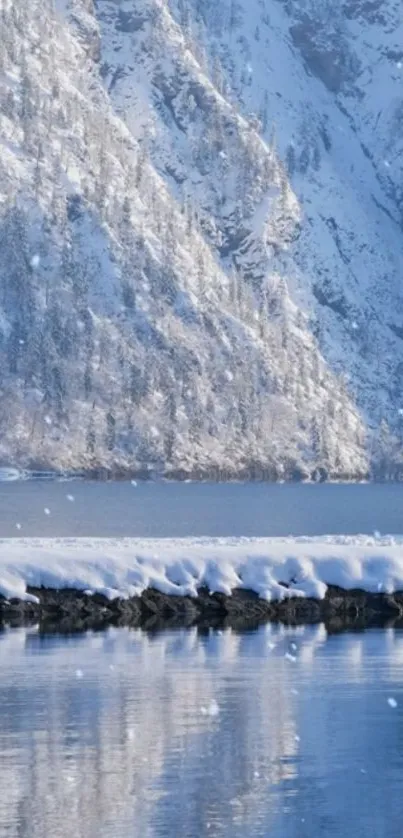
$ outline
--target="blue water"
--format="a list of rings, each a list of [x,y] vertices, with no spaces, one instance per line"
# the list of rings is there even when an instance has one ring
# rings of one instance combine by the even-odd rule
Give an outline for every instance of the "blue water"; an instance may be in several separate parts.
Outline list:
[[[41,637],[36,630],[4,632],[0,637],[0,838],[222,838],[345,838],[401,838],[403,816],[403,633],[391,630],[327,637],[323,627],[292,630],[269,626],[250,634],[180,632],[155,635],[120,630],[69,637]],[[106,484],[77,482],[0,483],[0,536],[242,536],[352,534],[360,532],[403,533],[403,486],[212,484]]]
[[[266,627],[256,632],[238,635],[229,631],[202,635],[194,631],[151,635],[121,630],[71,637],[40,637],[36,631],[10,631],[0,636],[0,836],[6,838],[167,838],[270,838],[401,838],[403,803],[403,633],[387,630],[327,637],[322,627],[295,630]]]
[[[375,529],[383,533],[403,533],[403,485],[313,485],[140,483],[135,487],[129,483],[29,482],[0,483],[0,536],[137,536],[141,537],[200,536],[262,536],[372,533]],[[68,494],[74,496],[74,501],[66,499]]]

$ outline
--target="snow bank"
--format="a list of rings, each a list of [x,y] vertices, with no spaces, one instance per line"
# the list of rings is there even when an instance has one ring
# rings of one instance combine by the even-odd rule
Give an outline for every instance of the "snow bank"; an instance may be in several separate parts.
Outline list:
[[[329,584],[349,589],[357,587],[368,591],[389,593],[403,589],[403,537],[377,537],[357,536],[357,537],[221,539],[95,539],[91,538],[43,539],[0,539],[0,594],[7,598],[34,600],[27,592],[27,587],[69,588],[105,594],[109,599],[139,595],[151,586],[166,594],[196,596],[200,587],[230,595],[234,588],[252,589],[267,601],[284,599],[291,596],[323,598]]]

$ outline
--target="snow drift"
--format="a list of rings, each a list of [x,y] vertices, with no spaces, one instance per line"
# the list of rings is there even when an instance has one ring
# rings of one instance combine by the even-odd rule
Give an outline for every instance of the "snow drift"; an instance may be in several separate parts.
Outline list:
[[[313,538],[234,538],[145,539],[95,539],[91,538],[43,539],[4,539],[0,541],[0,594],[7,599],[15,598],[27,601],[38,601],[26,589],[40,587],[55,589],[67,588],[94,593],[102,593],[110,599],[139,596],[149,587],[166,594],[196,597],[201,588],[230,595],[234,589],[252,590],[267,601],[276,601],[291,597],[309,597],[323,599],[330,584],[349,590],[357,588],[373,593],[392,593],[403,589],[403,536],[393,537],[344,536]]]

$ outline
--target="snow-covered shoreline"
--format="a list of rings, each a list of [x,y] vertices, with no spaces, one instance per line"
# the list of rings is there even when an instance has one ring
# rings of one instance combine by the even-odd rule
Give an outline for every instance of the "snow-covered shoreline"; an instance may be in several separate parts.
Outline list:
[[[201,588],[230,597],[234,590],[249,590],[268,603],[293,598],[324,599],[328,586],[336,586],[345,590],[359,589],[372,594],[391,594],[403,590],[403,536],[366,536],[362,535],[309,538],[186,538],[182,539],[86,538],[16,538],[0,540],[0,595],[8,600],[35,601],[28,590],[32,588],[73,589],[91,594],[101,594],[109,600],[139,597],[149,588],[168,596],[197,597]]]

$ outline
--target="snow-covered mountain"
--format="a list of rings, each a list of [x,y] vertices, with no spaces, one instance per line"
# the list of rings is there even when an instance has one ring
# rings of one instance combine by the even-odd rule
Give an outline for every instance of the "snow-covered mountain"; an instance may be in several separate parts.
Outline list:
[[[401,472],[400,442],[403,434],[403,331],[401,278],[403,263],[403,143],[402,139],[403,21],[395,0],[259,0],[0,0],[0,461],[71,468],[142,469],[180,475],[300,477],[314,472],[334,476],[366,474],[371,466],[389,475]]]

